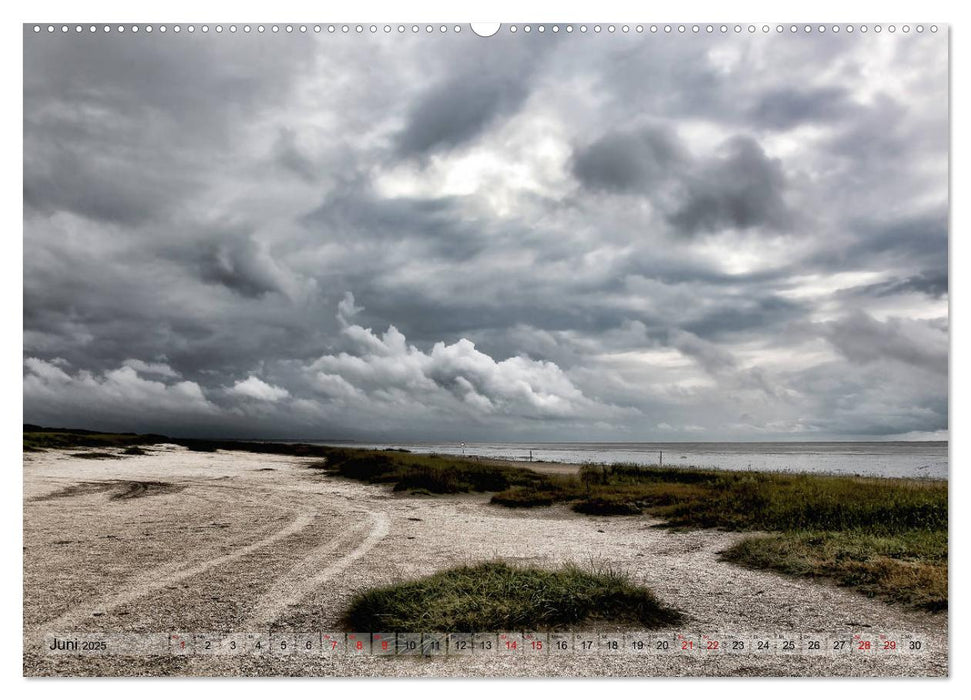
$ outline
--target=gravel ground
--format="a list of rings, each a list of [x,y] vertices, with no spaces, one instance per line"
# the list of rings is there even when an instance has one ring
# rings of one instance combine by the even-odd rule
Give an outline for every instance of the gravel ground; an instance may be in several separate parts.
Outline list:
[[[831,586],[748,570],[718,561],[718,554],[741,535],[710,531],[670,533],[644,517],[592,518],[559,507],[519,512],[488,505],[488,496],[416,497],[393,495],[385,488],[330,478],[310,470],[299,458],[227,452],[195,453],[176,446],[155,446],[146,455],[104,460],[78,459],[67,450],[24,454],[24,673],[29,676],[180,675],[189,676],[266,675],[451,677],[456,676],[947,676],[947,617],[904,610]],[[564,562],[609,563],[626,571],[688,617],[692,632],[840,633],[845,631],[918,633],[928,644],[928,653],[909,656],[713,656],[594,655],[446,658],[191,656],[186,657],[54,656],[43,651],[43,637],[48,632],[295,631],[338,630],[340,613],[354,592],[452,566],[495,558],[550,567]]]

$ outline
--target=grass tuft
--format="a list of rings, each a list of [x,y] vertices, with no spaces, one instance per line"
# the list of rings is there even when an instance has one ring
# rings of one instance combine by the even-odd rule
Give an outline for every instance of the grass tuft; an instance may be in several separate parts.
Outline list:
[[[880,597],[888,601],[934,612],[946,611],[948,606],[948,590],[947,571],[948,545],[946,532],[911,531],[893,536],[878,536],[857,532],[813,532],[778,534],[748,537],[722,553],[723,559],[749,568],[768,569],[795,576],[829,579],[841,586],[852,587],[870,597]]]
[[[358,594],[352,601],[343,621],[347,628],[406,632],[441,631],[474,632],[562,629],[600,623],[628,625],[651,629],[675,625],[683,620],[681,613],[665,606],[648,589],[638,586],[623,574],[605,569],[590,571],[571,565],[554,570],[520,567],[501,562],[489,562],[446,570],[421,579],[375,589]]]

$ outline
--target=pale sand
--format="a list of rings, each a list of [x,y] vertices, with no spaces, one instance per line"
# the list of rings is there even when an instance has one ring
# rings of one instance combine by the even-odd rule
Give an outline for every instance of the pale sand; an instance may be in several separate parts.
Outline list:
[[[510,510],[488,505],[488,495],[417,497],[393,495],[388,489],[328,477],[306,467],[307,459],[231,452],[195,453],[173,446],[147,448],[152,454],[111,460],[82,460],[63,450],[24,454],[24,671],[26,675],[287,675],[382,676],[930,675],[947,674],[947,617],[900,609],[833,586],[738,568],[718,560],[718,554],[741,535],[711,531],[672,533],[643,517],[592,518],[561,508]],[[48,656],[40,650],[43,633],[58,631],[184,631],[337,630],[341,611],[354,591],[430,573],[443,567],[495,558],[544,566],[601,561],[620,567],[690,617],[690,631],[834,632],[846,630],[919,632],[929,641],[931,652],[922,656],[870,657],[751,657],[576,656],[467,658],[271,657],[72,658]],[[576,465],[532,464],[534,468],[576,469]],[[129,482],[165,482],[162,486],[133,485]]]

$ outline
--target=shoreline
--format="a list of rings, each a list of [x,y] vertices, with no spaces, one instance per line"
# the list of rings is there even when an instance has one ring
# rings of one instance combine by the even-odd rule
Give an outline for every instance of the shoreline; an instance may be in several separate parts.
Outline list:
[[[518,460],[506,459],[471,454],[457,459],[470,459],[484,465],[518,468],[523,468],[542,474],[571,476],[579,474],[584,466],[602,467],[623,466],[632,466],[646,468],[658,468],[657,465],[629,465],[629,463],[577,463]],[[790,470],[750,469],[743,470],[714,468],[689,465],[663,465],[663,469],[680,469],[704,471],[711,470],[757,474],[781,474],[860,479],[942,482],[949,481],[948,477],[877,475],[816,471],[811,472]],[[448,459],[457,457],[448,453],[414,453]]]
[[[855,451],[802,449],[798,450],[745,450],[748,445],[776,446],[795,445],[803,447],[831,446],[835,443],[709,443],[733,449],[716,450],[684,449],[702,443],[688,443],[678,446],[667,444],[664,450],[624,450],[624,444],[604,444],[603,450],[584,447],[573,449],[559,445],[545,449],[534,445],[532,460],[525,445],[520,452],[511,455],[505,445],[484,443],[467,445],[463,450],[456,445],[393,443],[318,443],[334,448],[410,453],[417,455],[434,455],[457,459],[471,459],[519,465],[552,464],[563,472],[563,465],[572,465],[577,468],[587,465],[601,466],[624,465],[647,467],[711,469],[734,471],[898,478],[923,478],[946,480],[951,476],[947,443],[844,443],[881,447],[880,451],[859,450]],[[904,449],[902,453],[892,448],[896,445]],[[587,447],[591,443],[576,443]]]

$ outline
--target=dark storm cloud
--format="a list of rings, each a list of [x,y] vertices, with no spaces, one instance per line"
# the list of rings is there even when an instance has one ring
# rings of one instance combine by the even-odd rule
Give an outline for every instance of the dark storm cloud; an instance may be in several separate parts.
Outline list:
[[[25,34],[24,111],[24,411],[31,422],[223,435],[498,439],[759,438],[932,432],[947,429],[947,63],[943,37],[885,36],[879,46],[850,36],[689,37],[509,35],[486,40],[467,33],[438,36],[37,36]]]
[[[302,152],[296,142],[294,130],[285,128],[280,130],[274,149],[275,158],[280,165],[307,182],[313,182],[318,178],[319,174],[313,161]]]
[[[404,155],[422,155],[437,149],[454,147],[470,141],[500,116],[519,107],[528,95],[527,85],[508,80],[511,77],[487,73],[483,75],[473,74],[458,76],[432,90],[419,101],[409,114],[407,126],[397,137],[399,151]]]
[[[854,287],[843,291],[846,295],[857,296],[865,296],[886,297],[909,293],[915,293],[924,294],[933,298],[939,299],[948,293],[948,274],[946,270],[936,271],[931,270],[914,275],[900,277],[896,277],[887,281]]]
[[[696,175],[685,186],[687,193],[683,202],[669,218],[677,229],[686,234],[718,231],[726,228],[739,229],[767,226],[778,229],[787,228],[792,217],[784,201],[785,178],[779,162],[767,157],[763,149],[751,138],[739,136],[726,143],[721,152],[699,166]]]
[[[779,162],[769,157],[755,140],[747,136],[736,136],[722,144],[715,153],[692,159],[684,146],[669,129],[646,128],[634,131],[610,133],[577,151],[573,163],[573,172],[580,182],[590,190],[634,194],[646,197],[668,211],[668,218],[676,230],[685,235],[715,232],[726,229],[748,229],[765,226],[780,229],[790,226],[792,215],[785,202],[786,179]]]
[[[42,163],[32,162],[25,169],[23,194],[25,210],[50,215],[59,211],[68,211],[96,220],[114,224],[133,225],[141,223],[163,211],[168,203],[188,194],[192,186],[191,180],[174,184],[160,173],[130,168],[130,162],[95,152],[84,156],[54,142],[37,146],[50,153]]]
[[[438,150],[446,150],[467,144],[500,119],[518,111],[529,95],[534,73],[545,52],[548,42],[541,38],[531,43],[509,41],[507,37],[498,37],[497,45],[481,44],[466,45],[463,54],[459,54],[454,69],[420,93],[407,111],[405,126],[394,138],[399,155],[407,157],[428,155]]]
[[[865,219],[860,219],[856,213],[848,215],[845,220],[846,230],[841,232],[839,244],[823,247],[805,262],[810,265],[825,267],[850,267],[855,260],[864,259],[883,266],[900,266],[907,267],[918,265],[922,268],[933,268],[937,276],[946,275],[948,255],[947,245],[948,235],[947,211],[922,212],[918,211],[909,215],[889,217],[881,213],[876,213]]]
[[[948,362],[948,336],[946,328],[942,329],[935,324],[924,321],[894,318],[881,322],[863,312],[857,312],[845,318],[823,324],[823,335],[851,362],[865,364],[885,359],[889,359],[935,373],[946,375]]]
[[[849,115],[853,107],[844,88],[837,86],[829,86],[820,88],[803,88],[783,87],[761,95],[751,112],[751,116],[754,121],[774,129],[788,129],[801,124],[814,124],[823,123]]]
[[[809,310],[806,305],[775,296],[769,296],[761,298],[753,296],[747,297],[738,297],[723,299],[709,312],[688,320],[683,324],[684,328],[703,337],[712,338],[734,334],[747,334],[753,331],[769,332],[806,314]]]
[[[671,131],[658,128],[645,128],[636,131],[609,133],[577,151],[573,163],[573,172],[584,185],[595,190],[646,193],[654,184],[676,176],[678,170],[682,168],[686,155]]]
[[[131,225],[168,211],[202,187],[202,172],[212,167],[212,159],[234,147],[233,130],[287,92],[293,76],[311,55],[296,42],[274,47],[245,45],[228,37],[178,36],[81,36],[44,43],[25,41],[24,112],[24,200],[27,207],[47,215],[57,211],[69,211],[101,221]]]
[[[352,246],[356,241],[368,244],[378,241],[392,248],[399,246],[420,246],[420,252],[426,255],[430,253],[445,259],[466,258],[473,256],[487,245],[487,240],[480,234],[478,222],[473,221],[463,207],[463,198],[455,196],[431,197],[405,197],[383,198],[367,187],[360,187],[355,183],[336,190],[321,204],[301,218],[303,224],[312,232]]]
[[[284,279],[287,274],[276,262],[268,251],[260,246],[253,238],[243,234],[229,235],[222,241],[209,244],[208,249],[198,253],[201,278],[205,281],[221,284],[245,297],[259,297],[268,293],[284,291]]]

